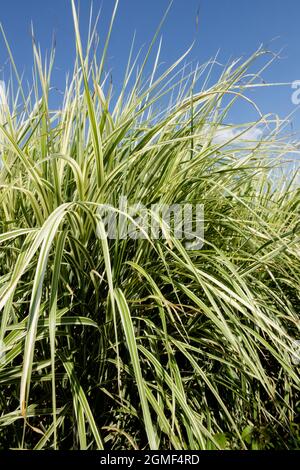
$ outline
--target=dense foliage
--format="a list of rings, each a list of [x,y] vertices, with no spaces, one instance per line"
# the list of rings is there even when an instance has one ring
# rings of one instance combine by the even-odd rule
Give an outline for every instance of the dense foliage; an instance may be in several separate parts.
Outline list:
[[[100,60],[94,46],[97,41],[96,28],[91,28],[85,53],[82,48],[76,10],[73,3],[77,55],[73,76],[68,80],[61,110],[50,110],[51,79],[54,51],[44,64],[38,47],[33,43],[35,82],[27,95],[12,59],[17,91],[2,96],[0,135],[2,168],[0,174],[0,338],[2,346],[0,365],[0,449],[205,449],[298,448],[300,441],[299,412],[299,368],[294,345],[299,336],[300,255],[299,246],[299,212],[300,194],[296,184],[297,170],[289,162],[298,149],[280,138],[281,123],[260,114],[247,92],[260,82],[260,71],[252,72],[257,59],[271,58],[262,48],[248,60],[231,63],[212,83],[214,60],[192,70],[185,62],[188,52],[162,73],[159,63],[160,44],[149,79],[144,79],[158,31],[142,64],[132,48],[122,90],[113,90],[110,76],[104,72],[105,56],[116,8]],[[124,194],[132,204],[141,202],[151,211],[151,204],[205,204],[205,242],[201,250],[188,250],[183,240],[170,235],[169,239],[102,239],[97,232],[101,226],[98,208],[103,203],[116,207]],[[258,120],[238,127],[228,126],[230,110],[240,99],[257,109]],[[259,127],[264,131],[257,140],[251,138]]]

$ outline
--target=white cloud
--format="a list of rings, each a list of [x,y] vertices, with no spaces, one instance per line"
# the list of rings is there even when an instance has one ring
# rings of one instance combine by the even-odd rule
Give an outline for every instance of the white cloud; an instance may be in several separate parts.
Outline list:
[[[224,144],[231,140],[236,139],[236,142],[247,140],[255,141],[260,139],[263,133],[263,132],[260,128],[256,127],[251,128],[247,130],[240,128],[235,128],[224,126],[220,126],[218,130],[215,133],[213,137],[213,143],[218,144]],[[238,136],[244,131],[245,131],[239,138]]]
[[[4,81],[0,80],[0,105],[4,103],[5,103],[6,100],[5,85]]]

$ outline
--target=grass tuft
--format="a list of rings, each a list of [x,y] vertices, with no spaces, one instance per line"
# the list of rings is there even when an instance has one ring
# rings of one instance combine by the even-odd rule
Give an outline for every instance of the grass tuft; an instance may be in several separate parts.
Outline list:
[[[67,83],[61,109],[51,109],[51,72],[54,61],[54,50],[45,62],[34,39],[34,77],[32,90],[26,93],[1,26],[12,62],[16,89],[1,92],[0,119],[0,320],[0,449],[220,449],[299,448],[299,369],[294,344],[300,339],[299,188],[297,184],[298,168],[290,163],[298,149],[282,137],[284,122],[262,114],[248,96],[249,89],[261,83],[259,76],[273,58],[262,47],[249,58],[231,63],[219,75],[215,59],[193,69],[185,63],[189,50],[165,71],[159,63],[160,40],[151,73],[145,76],[162,23],[141,63],[132,46],[122,88],[118,91],[105,73],[105,58],[118,5],[117,1],[101,58],[94,47],[96,27],[90,27],[87,51],[83,51],[75,2],[72,3],[77,51],[73,74]],[[169,238],[106,239],[103,224],[99,223],[99,207],[105,203],[117,208],[124,195],[131,204],[143,203],[150,215],[153,204],[204,204],[206,237],[202,249],[191,250],[171,232]],[[232,107],[241,99],[257,111],[257,121],[236,126],[228,124]],[[125,210],[125,217],[136,223]]]

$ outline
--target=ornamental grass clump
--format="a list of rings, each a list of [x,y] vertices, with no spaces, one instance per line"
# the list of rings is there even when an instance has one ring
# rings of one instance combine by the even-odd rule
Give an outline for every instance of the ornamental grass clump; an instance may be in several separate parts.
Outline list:
[[[77,54],[73,74],[68,78],[60,110],[51,109],[51,73],[54,62],[54,49],[45,62],[34,40],[34,81],[28,93],[23,85],[4,34],[15,76],[15,95],[8,84],[1,94],[0,133],[1,170],[0,175],[0,449],[226,449],[297,448],[300,444],[299,409],[299,314],[300,278],[299,221],[300,193],[297,184],[297,167],[289,163],[299,150],[282,137],[282,121],[271,116],[263,116],[247,92],[261,84],[260,74],[274,57],[262,48],[247,60],[236,61],[224,68],[213,84],[215,60],[192,69],[186,62],[189,50],[167,69],[160,65],[160,41],[157,46],[158,30],[143,60],[132,46],[122,87],[117,91],[105,69],[106,55],[118,2],[115,7],[102,53],[98,58],[96,26],[90,28],[86,51],[82,45],[76,8],[72,0]],[[125,196],[130,205],[141,204],[150,214],[152,205],[204,205],[204,239],[201,248],[193,249],[158,217],[160,237],[137,236],[143,232],[140,221],[124,211],[123,215],[136,229],[136,237],[109,237],[99,209],[110,206],[120,215],[119,202]],[[257,121],[236,126],[228,124],[231,110],[240,99],[257,111]],[[150,76],[146,75],[151,54],[157,47]]]

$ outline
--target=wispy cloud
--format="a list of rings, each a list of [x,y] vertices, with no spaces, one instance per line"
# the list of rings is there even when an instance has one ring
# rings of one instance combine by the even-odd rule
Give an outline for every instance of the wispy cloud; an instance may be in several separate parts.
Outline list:
[[[238,141],[247,140],[254,141],[259,140],[262,136],[263,132],[260,128],[256,127],[251,128],[246,130],[241,128],[235,128],[224,126],[220,126],[218,130],[215,133],[213,137],[213,142],[217,144],[224,144],[229,141],[235,139],[238,143]],[[243,131],[244,130],[246,131],[239,137],[238,137]]]

